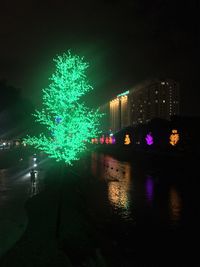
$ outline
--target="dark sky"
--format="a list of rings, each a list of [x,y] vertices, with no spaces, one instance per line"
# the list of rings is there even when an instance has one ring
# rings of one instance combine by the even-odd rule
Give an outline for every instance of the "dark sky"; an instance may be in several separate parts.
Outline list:
[[[198,1],[193,0],[189,1],[160,0],[148,1],[137,0],[89,1],[75,1],[70,2],[62,0],[50,1],[32,0],[4,1],[0,4],[0,78],[6,78],[9,84],[21,88],[24,95],[32,99],[34,103],[39,104],[41,100],[41,89],[48,85],[48,79],[54,69],[52,58],[70,49],[74,53],[84,56],[89,63],[88,77],[95,90],[88,95],[88,100],[98,106],[107,101],[118,93],[123,92],[141,81],[151,78],[170,77],[180,82],[181,96],[181,111],[183,115],[200,115],[198,96],[199,85],[197,79],[199,35],[198,20],[199,8]]]

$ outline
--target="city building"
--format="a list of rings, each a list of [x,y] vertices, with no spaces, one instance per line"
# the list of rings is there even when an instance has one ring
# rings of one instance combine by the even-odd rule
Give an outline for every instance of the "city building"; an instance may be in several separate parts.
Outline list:
[[[169,120],[171,116],[175,115],[179,115],[179,84],[175,81],[171,79],[166,79],[160,80],[156,79],[156,80],[147,81],[140,84],[122,93],[117,95],[115,99],[111,100],[109,103],[104,105],[104,109],[107,109],[106,115],[107,125],[104,124],[104,128],[111,129],[114,133],[128,126],[133,126],[142,123],[146,123],[154,118],[160,118],[164,119]]]
[[[131,118],[130,125],[141,123],[145,123],[154,118],[161,118],[169,120],[172,115],[179,115],[179,84],[173,80],[169,79],[161,80],[148,81],[133,88],[130,92],[129,96],[130,110],[131,110],[130,117]]]
[[[116,132],[130,124],[130,116],[129,118],[130,112],[129,95],[129,91],[127,91],[125,92],[120,94],[114,99],[110,101],[110,108],[109,112],[110,122],[110,130],[111,128],[113,132]]]

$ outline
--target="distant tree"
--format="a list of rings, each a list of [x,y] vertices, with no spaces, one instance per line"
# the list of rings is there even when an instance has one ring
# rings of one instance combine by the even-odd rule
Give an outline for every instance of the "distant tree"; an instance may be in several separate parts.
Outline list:
[[[0,80],[0,111],[1,111],[11,106],[17,102],[20,96],[20,91],[19,89],[7,84],[7,81],[5,80]]]
[[[29,99],[23,97],[20,89],[15,87],[11,85],[10,86],[5,79],[0,81],[0,134],[2,139],[6,139],[19,138],[23,137],[28,134],[28,130],[33,132],[33,128],[32,126],[33,122],[30,118],[29,114],[34,112],[34,107],[32,103]]]
[[[89,84],[86,78],[85,72],[89,65],[83,59],[76,55],[72,55],[69,51],[61,56],[57,56],[54,60],[56,66],[56,70],[50,78],[51,82],[47,88],[43,89],[43,110],[35,112],[36,121],[46,126],[47,133],[42,133],[37,137],[28,137],[23,140],[28,144],[32,145],[48,154],[50,158],[54,158],[58,161],[63,161],[69,164],[78,159],[81,152],[85,151],[87,143],[92,141],[90,140],[99,134],[98,125],[99,127],[99,120],[102,115],[98,110],[91,110],[81,103],[79,98],[93,88]]]

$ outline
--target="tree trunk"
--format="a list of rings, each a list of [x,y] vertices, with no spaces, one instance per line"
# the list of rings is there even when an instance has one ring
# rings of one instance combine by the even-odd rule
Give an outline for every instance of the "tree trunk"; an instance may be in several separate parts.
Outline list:
[[[62,211],[63,199],[63,187],[64,183],[63,182],[66,165],[64,163],[61,165],[60,172],[60,182],[58,192],[58,203],[57,210],[56,227],[56,239],[59,240],[60,238],[60,234],[61,218]]]

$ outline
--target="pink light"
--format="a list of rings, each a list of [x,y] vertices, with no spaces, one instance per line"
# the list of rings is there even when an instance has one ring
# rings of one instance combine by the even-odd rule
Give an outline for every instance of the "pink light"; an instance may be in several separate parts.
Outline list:
[[[104,134],[101,138],[100,136],[100,142],[102,145],[105,141]]]
[[[109,137],[106,137],[105,139],[105,143],[108,144],[109,144]]]

